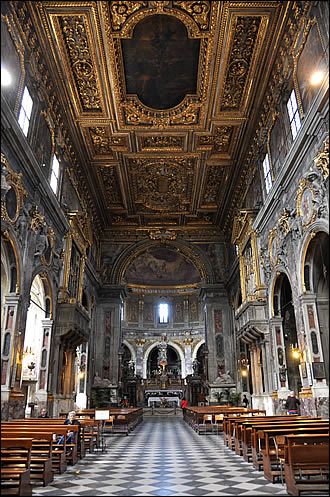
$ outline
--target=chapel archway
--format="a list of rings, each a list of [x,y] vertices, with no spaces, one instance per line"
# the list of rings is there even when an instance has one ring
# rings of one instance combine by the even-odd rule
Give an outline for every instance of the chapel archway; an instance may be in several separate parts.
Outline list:
[[[316,306],[319,333],[322,350],[322,358],[324,362],[326,379],[329,385],[329,235],[324,232],[318,232],[311,240],[308,246],[304,262],[303,281],[304,290],[306,294],[314,297]],[[313,318],[313,311],[311,303],[308,309],[309,324],[311,331],[311,337],[313,357],[319,356],[317,334],[317,325],[315,318]]]
[[[276,313],[282,318],[282,327],[284,344],[284,348],[281,352],[285,359],[278,362],[281,364],[282,361],[283,369],[282,376],[280,376],[283,387],[286,379],[289,390],[294,390],[297,394],[300,390],[302,385],[301,382],[299,370],[299,358],[297,359],[292,352],[298,348],[298,339],[296,325],[295,312],[292,300],[292,291],[290,282],[286,274],[281,273],[276,280],[274,291],[275,307],[277,309]]]
[[[47,401],[47,386],[48,368],[51,337],[51,324],[52,301],[51,290],[47,276],[44,273],[36,275],[31,285],[24,338],[22,369],[22,387],[25,395],[26,405],[25,411],[28,416],[33,414],[34,405],[46,405]]]

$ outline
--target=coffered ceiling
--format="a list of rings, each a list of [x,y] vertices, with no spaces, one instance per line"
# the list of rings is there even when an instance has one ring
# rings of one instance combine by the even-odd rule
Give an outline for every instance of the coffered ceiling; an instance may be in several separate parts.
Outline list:
[[[237,194],[245,158],[258,118],[258,113],[290,2],[176,1],[28,2],[35,28],[44,50],[50,70],[58,87],[58,97],[66,111],[71,133],[80,156],[80,166],[104,233],[108,230],[151,229],[204,230],[209,233],[222,231],[229,223],[233,208],[238,201]]]

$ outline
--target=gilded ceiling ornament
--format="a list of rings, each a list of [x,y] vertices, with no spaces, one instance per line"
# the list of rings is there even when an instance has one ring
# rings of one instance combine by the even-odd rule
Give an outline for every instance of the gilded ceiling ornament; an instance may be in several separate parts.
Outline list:
[[[200,136],[199,143],[200,146],[212,146],[212,153],[224,153],[229,151],[229,147],[234,127],[232,126],[218,126],[215,131],[215,135],[208,135]]]
[[[169,6],[169,0],[154,0],[150,1],[150,3],[151,7],[153,7],[157,9],[157,11],[161,12],[165,9],[164,8]]]
[[[194,20],[198,25],[201,30],[207,30],[209,26],[210,2],[208,1],[201,1],[192,0],[188,1],[173,1],[173,7],[180,8],[184,10],[190,14]]]
[[[91,139],[94,147],[94,153],[102,155],[103,154],[112,154],[111,144],[110,143],[111,141],[104,127],[91,127],[90,129],[89,127]]]
[[[318,168],[321,172],[325,181],[328,177],[329,173],[329,141],[324,141],[324,145],[323,150],[318,153],[318,154],[314,159],[314,163],[317,168]]]
[[[182,150],[184,140],[184,136],[152,135],[154,136],[144,136],[140,137],[140,146],[143,151],[148,149],[153,150],[161,149]]]
[[[128,18],[135,12],[148,6],[148,1],[109,1],[110,9],[110,14],[112,29],[116,31],[120,30]]]
[[[224,168],[217,166],[210,167],[209,165],[208,172],[204,191],[203,200],[203,204],[210,204],[215,205],[217,202],[219,194],[224,177]]]
[[[239,110],[246,82],[253,53],[257,38],[261,17],[251,17],[253,16],[241,17],[237,16],[234,28],[234,36],[231,54],[228,63],[225,83],[221,105],[221,111],[230,110]]]
[[[175,240],[177,236],[178,235],[174,232],[167,230],[159,230],[155,231],[150,231],[149,234],[150,239],[155,240],[165,241],[168,240]]]
[[[117,176],[115,172],[115,168],[111,167],[99,167],[98,174],[100,178],[101,183],[103,183],[105,191],[106,204],[108,208],[115,206],[113,205],[118,205],[122,206],[122,200],[120,191],[120,187],[118,181]]]
[[[58,17],[66,47],[78,93],[80,97],[81,103],[84,110],[101,110],[101,102],[95,74],[96,73],[89,46],[85,23],[86,19],[82,14],[81,16],[68,16]]]
[[[192,189],[192,185],[195,159],[189,158],[161,159],[156,158],[152,159],[131,159],[129,162],[129,172],[134,175],[133,193],[137,204],[141,204],[149,209],[165,211],[176,210],[187,210],[187,207],[190,203],[190,197]]]

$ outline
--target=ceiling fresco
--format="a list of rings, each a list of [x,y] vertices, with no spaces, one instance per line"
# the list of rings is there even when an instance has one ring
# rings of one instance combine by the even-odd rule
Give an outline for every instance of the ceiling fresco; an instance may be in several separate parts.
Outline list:
[[[190,261],[185,259],[180,252],[171,249],[167,247],[152,247],[136,257],[127,269],[124,279],[126,284],[135,286],[140,285],[155,286],[153,285],[169,286],[182,285],[182,282],[185,282],[185,286],[190,285],[198,285],[201,281],[201,275],[194,265]]]
[[[278,41],[274,34],[283,24],[286,13],[285,2],[178,1],[25,2],[47,60],[48,68],[57,87],[58,98],[66,112],[75,149],[79,151],[78,167],[97,215],[97,220],[104,237],[158,229],[187,233],[197,231],[212,236],[231,226],[233,210],[244,187],[244,161],[248,151],[249,139],[258,124],[258,111],[274,59]]]

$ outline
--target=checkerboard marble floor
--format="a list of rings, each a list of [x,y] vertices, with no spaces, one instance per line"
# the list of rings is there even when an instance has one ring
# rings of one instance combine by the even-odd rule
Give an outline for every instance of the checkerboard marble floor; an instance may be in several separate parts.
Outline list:
[[[247,463],[224,445],[222,435],[199,435],[180,418],[172,417],[145,418],[128,436],[120,435],[105,436],[106,446],[104,452],[87,453],[86,457],[74,466],[68,466],[68,471],[61,475],[55,475],[53,483],[45,487],[33,487],[33,496],[172,496],[268,496],[272,495],[287,496],[286,487],[280,483],[272,484],[263,477],[263,473],[255,470],[251,463]]]

